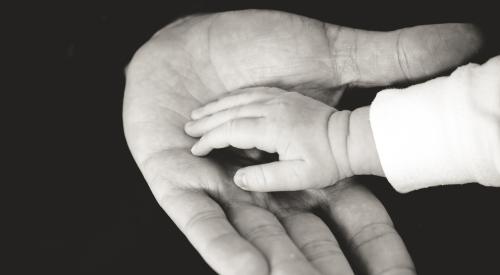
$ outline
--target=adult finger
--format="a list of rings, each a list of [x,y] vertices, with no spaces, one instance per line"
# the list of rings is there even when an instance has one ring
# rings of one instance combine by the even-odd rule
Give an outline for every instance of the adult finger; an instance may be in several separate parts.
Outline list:
[[[353,179],[349,179],[335,185],[326,189],[330,200],[330,214],[339,232],[340,232],[352,254],[357,267],[363,272],[367,274],[416,274],[413,263],[405,246],[401,238],[396,231],[390,218],[382,204],[363,186],[358,183]]]
[[[245,167],[238,170],[235,175],[234,178],[235,183],[244,190],[260,192],[285,191],[292,191],[306,189],[306,183],[303,178],[299,173],[305,168],[304,161],[300,160],[283,160],[264,164]]]
[[[228,217],[241,234],[264,254],[269,263],[270,274],[283,274],[298,275],[309,274],[314,275],[318,273],[289,237],[287,233],[274,214],[262,208],[246,203],[233,203],[227,208]]]
[[[264,101],[270,99],[274,97],[278,94],[285,92],[285,91],[276,88],[260,87],[255,88],[251,88],[241,89],[231,92],[227,94],[223,94],[220,98],[192,111],[191,116],[192,120],[196,120],[201,118],[215,113],[224,110],[238,106],[245,105],[252,103]]]
[[[269,134],[266,130],[268,127],[263,120],[263,118],[243,118],[229,121],[207,133],[196,143],[192,147],[191,152],[195,155],[200,156],[204,156],[214,149],[223,148],[230,146],[236,147],[240,149],[247,149],[256,148],[271,153],[275,153],[275,142],[269,138]]]
[[[445,24],[427,25],[405,28],[388,32],[365,31],[348,28],[340,28],[336,25],[326,24],[327,37],[331,40],[331,50],[334,57],[333,61],[338,67],[343,69],[342,76],[345,82],[359,86],[380,86],[392,84],[396,82],[421,80],[462,64],[472,57],[480,48],[482,44],[482,37],[477,28],[470,24]]]
[[[354,274],[337,241],[331,231],[321,219],[312,213],[296,212],[292,212],[279,218],[289,235],[305,256],[320,273],[326,275],[333,274],[337,275]]]
[[[263,104],[254,103],[247,105],[233,107],[214,113],[211,115],[203,117],[200,119],[188,122],[185,126],[185,132],[191,136],[195,137],[199,137],[219,126],[231,120],[241,118],[262,117],[267,114],[267,106]]]
[[[221,206],[205,190],[211,190],[215,189],[214,185],[227,185],[238,191],[240,190],[231,184],[231,180],[218,174],[223,171],[218,171],[210,161],[194,157],[185,149],[167,149],[151,156],[145,161],[138,164],[156,200],[210,266],[220,274],[268,274],[268,265],[263,255],[250,243],[240,235],[229,221]],[[231,198],[248,199],[246,192],[231,192]],[[195,168],[199,175],[183,172],[188,167]],[[205,182],[199,183],[201,174]]]
[[[159,202],[163,208],[189,240],[204,259],[217,273],[224,274],[268,274],[268,268],[266,260],[259,251],[239,234],[229,222],[221,207],[206,194],[198,191],[186,191],[172,192],[159,199]]]

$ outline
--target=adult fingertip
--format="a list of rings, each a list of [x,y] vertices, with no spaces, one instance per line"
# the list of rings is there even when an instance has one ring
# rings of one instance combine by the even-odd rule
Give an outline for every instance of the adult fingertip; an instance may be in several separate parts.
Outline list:
[[[433,51],[433,56],[427,56],[427,60],[436,62],[440,61],[444,63],[444,69],[453,68],[456,66],[461,65],[467,62],[478,53],[479,53],[484,43],[483,33],[476,25],[468,23],[450,23],[446,24],[441,24],[434,27],[439,31],[429,32],[429,38],[426,45],[432,47]],[[416,37],[415,38],[418,42],[420,38]],[[438,63],[434,65],[438,68]],[[441,57],[436,59],[435,56]]]

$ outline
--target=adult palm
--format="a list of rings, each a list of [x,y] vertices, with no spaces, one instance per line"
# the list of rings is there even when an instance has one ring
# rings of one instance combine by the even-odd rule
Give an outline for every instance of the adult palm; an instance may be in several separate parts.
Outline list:
[[[274,11],[248,10],[187,17],[174,22],[157,33],[136,53],[128,68],[123,114],[126,137],[132,153],[158,202],[213,269],[221,274],[353,274],[351,266],[370,274],[415,274],[415,269],[406,249],[383,206],[369,191],[352,179],[322,190],[279,193],[253,193],[239,189],[232,181],[233,172],[241,163],[238,158],[218,157],[201,158],[191,155],[189,150],[195,140],[184,133],[183,128],[192,110],[218,95],[238,88],[256,86],[273,86],[300,92],[335,106],[345,89],[350,86],[381,86],[403,81],[423,79],[462,63],[477,50],[481,41],[476,30],[469,25],[453,24],[421,26],[389,32],[370,32],[341,27],[296,15]],[[345,253],[340,249],[336,237],[344,243]],[[320,219],[318,211],[324,214]]]

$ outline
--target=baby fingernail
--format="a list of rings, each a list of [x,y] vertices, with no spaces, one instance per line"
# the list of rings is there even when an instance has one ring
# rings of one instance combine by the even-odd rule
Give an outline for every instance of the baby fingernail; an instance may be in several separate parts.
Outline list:
[[[234,179],[236,184],[241,188],[246,190],[247,180],[246,182],[246,177],[245,173],[239,172],[238,171],[235,175],[235,179]]]
[[[198,147],[197,149],[197,147],[198,143],[195,143],[191,148],[191,153],[194,155],[198,155],[197,152]]]
[[[196,109],[192,111],[191,114],[191,119],[195,120],[199,118],[199,113],[200,113],[199,109]]]

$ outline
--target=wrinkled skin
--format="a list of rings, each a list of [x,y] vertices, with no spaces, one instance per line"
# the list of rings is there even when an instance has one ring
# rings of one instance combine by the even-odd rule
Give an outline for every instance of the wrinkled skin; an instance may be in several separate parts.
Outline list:
[[[189,17],[179,20],[162,29],[136,53],[128,67],[123,113],[125,133],[132,153],[158,202],[212,268],[222,274],[353,274],[353,268],[368,274],[415,274],[415,269],[406,248],[381,203],[353,178],[324,189],[282,193],[251,193],[238,188],[232,181],[234,170],[242,165],[241,157],[195,157],[188,151],[196,140],[186,135],[182,129],[191,111],[218,95],[235,89],[254,86],[272,86],[299,92],[335,106],[345,89],[352,86],[386,86],[397,82],[423,80],[445,70],[464,63],[479,48],[481,41],[477,31],[470,25],[450,24],[418,27],[385,33],[353,30],[282,12],[249,10]],[[338,240],[345,244],[341,251]],[[325,215],[319,218],[318,211]]]

